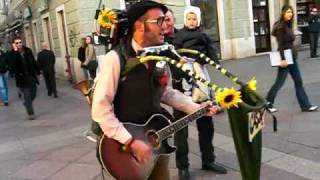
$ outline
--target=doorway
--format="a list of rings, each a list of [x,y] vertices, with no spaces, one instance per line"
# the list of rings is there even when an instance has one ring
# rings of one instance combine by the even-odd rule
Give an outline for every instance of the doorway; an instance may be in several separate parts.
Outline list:
[[[269,17],[268,8],[268,1],[266,0],[253,0],[252,4],[253,6],[253,12],[254,32],[256,50],[256,53],[271,51],[270,29]]]
[[[44,41],[48,43],[50,50],[53,50],[52,40],[52,36],[51,27],[49,16],[46,16],[42,18],[42,27],[43,31]]]
[[[69,51],[67,35],[66,23],[65,19],[64,10],[62,9],[57,11],[57,23],[59,32],[58,33],[59,38],[60,42],[60,48],[61,56],[68,55],[69,55]]]

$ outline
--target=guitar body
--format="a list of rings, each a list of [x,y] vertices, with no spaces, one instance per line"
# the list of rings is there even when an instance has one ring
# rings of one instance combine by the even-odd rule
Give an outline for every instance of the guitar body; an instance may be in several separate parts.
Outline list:
[[[124,180],[138,180],[147,179],[151,173],[158,158],[160,154],[161,155],[169,154],[175,151],[176,148],[169,145],[166,139],[161,140],[156,132],[159,130],[170,125],[170,120],[163,115],[159,114],[154,114],[156,115],[151,116],[147,122],[143,125],[139,125],[130,123],[124,123],[124,125],[134,138],[141,140],[152,146],[153,150],[153,154],[151,160],[147,162],[143,163],[138,162],[134,156],[129,152],[127,152],[122,149],[123,145],[117,141],[113,139],[106,137],[104,134],[99,142],[99,154],[100,158],[103,168],[109,172],[115,179]]]

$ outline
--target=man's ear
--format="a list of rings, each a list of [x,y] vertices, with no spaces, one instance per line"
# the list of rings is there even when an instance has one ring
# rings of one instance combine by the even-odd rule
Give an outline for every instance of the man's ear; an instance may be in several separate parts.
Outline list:
[[[136,31],[143,33],[145,30],[145,24],[141,21],[137,21],[135,24]]]

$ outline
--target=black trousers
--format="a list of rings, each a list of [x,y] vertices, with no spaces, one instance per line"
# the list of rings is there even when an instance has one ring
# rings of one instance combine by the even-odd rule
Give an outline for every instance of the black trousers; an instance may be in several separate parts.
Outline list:
[[[53,95],[57,95],[56,83],[55,74],[54,72],[43,72],[43,74],[45,81],[46,86],[48,93],[48,95],[55,94]]]
[[[310,37],[310,56],[313,57],[317,56],[318,41],[319,39],[319,33],[311,32],[309,33]]]
[[[34,81],[35,82],[30,82],[28,86],[29,87],[19,87],[19,88],[23,95],[24,101],[24,103],[23,103],[25,107],[28,114],[28,115],[32,115],[34,114],[34,110],[32,102],[33,102],[33,101],[36,97],[37,88],[36,86],[36,82]]]
[[[214,135],[214,124],[212,118],[213,117],[204,116],[196,121],[198,131],[199,145],[201,154],[202,164],[208,164],[215,161],[214,148],[212,143]],[[176,153],[176,165],[178,169],[186,169],[190,166],[188,158],[189,149],[187,140],[188,138],[188,126],[177,132],[174,136],[174,143],[177,148]],[[180,111],[174,110],[173,114],[176,120],[180,119],[186,115],[186,113]]]

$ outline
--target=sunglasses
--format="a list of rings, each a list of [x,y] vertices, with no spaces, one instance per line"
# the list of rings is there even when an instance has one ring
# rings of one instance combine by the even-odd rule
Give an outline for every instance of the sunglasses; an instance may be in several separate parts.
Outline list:
[[[156,19],[145,20],[144,22],[149,23],[155,23],[159,26],[163,26],[162,25],[165,19],[165,16],[160,16]]]

